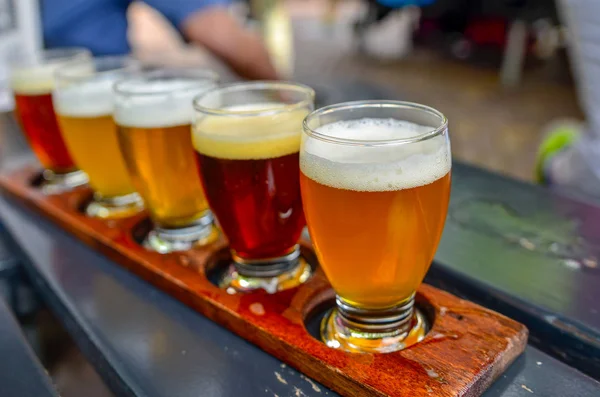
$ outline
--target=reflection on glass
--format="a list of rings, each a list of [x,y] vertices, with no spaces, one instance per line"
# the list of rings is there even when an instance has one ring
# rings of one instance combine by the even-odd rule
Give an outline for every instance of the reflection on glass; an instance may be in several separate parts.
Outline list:
[[[216,85],[217,77],[213,72],[191,69],[165,69],[143,73],[127,78],[115,84],[115,120],[118,127],[120,146],[133,184],[142,197],[155,225],[145,243],[148,248],[163,253],[189,249],[198,244],[204,244],[213,240],[216,235],[212,215],[205,200],[195,161],[190,129],[193,110],[192,97]]]
[[[54,87],[54,73],[56,69],[66,64],[91,58],[89,51],[81,48],[67,48],[21,54],[10,62],[10,84],[14,93],[16,115],[33,151],[44,168],[44,181],[42,188],[44,192],[50,194],[62,192],[86,183],[88,178],[83,172],[78,171],[61,135],[52,103],[52,91]]]
[[[302,121],[313,107],[313,90],[302,85],[273,82],[257,82],[231,85],[210,91],[195,99],[194,143],[203,184],[209,203],[229,241],[234,262],[222,284],[242,291],[263,289],[271,293],[298,285],[310,276],[310,266],[301,258],[298,243],[305,221],[302,207],[299,182],[299,153]]]
[[[117,138],[117,130],[113,117],[113,96],[112,85],[138,68],[132,59],[125,57],[108,57],[71,63],[58,69],[55,76],[56,87],[52,96],[62,134],[68,148],[78,167],[89,175],[89,183],[94,190],[94,199],[86,208],[86,213],[90,216],[105,218],[125,217],[134,214],[143,208],[141,199],[135,191],[128,174]]]
[[[421,105],[390,101],[365,101],[335,105],[318,110],[306,118],[300,158],[302,196],[309,229],[320,262],[337,295],[337,307],[323,320],[322,337],[329,346],[355,352],[387,352],[400,350],[424,337],[426,325],[421,314],[413,309],[415,293],[430,265],[441,236],[449,202],[451,158],[446,119],[438,111]]]

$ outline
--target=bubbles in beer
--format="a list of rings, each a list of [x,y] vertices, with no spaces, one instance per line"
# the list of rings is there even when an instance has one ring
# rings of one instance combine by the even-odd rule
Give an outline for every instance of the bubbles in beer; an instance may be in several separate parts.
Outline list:
[[[336,188],[358,191],[390,191],[407,189],[429,184],[450,172],[451,164],[450,148],[447,144],[447,136],[441,135],[418,142],[415,139],[433,130],[433,128],[395,119],[362,118],[364,119],[334,122],[322,126],[315,131],[327,138],[353,140],[352,144],[344,144],[323,140],[313,136],[306,136],[305,149],[301,154],[300,164],[302,172],[308,177],[324,185]],[[414,139],[410,143],[384,144],[369,146],[377,141],[399,140],[402,139]]]
[[[235,160],[265,159],[283,156],[299,152],[303,118],[308,114],[309,109],[300,109],[285,111],[279,111],[285,108],[285,104],[264,102],[264,103],[240,105],[225,107],[220,110],[228,112],[226,117],[219,115],[203,115],[195,122],[193,136],[194,146],[199,153],[216,158]]]
[[[136,79],[118,83],[118,91],[125,94],[116,96],[114,117],[117,125],[142,128],[153,128],[170,127],[191,124],[193,114],[192,99],[204,91],[213,87],[215,83],[209,80],[205,81],[180,78],[157,81],[142,79]]]

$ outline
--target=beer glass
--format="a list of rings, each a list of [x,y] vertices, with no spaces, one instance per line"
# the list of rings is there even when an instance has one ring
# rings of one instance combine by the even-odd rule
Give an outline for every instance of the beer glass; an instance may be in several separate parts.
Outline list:
[[[423,338],[426,326],[422,314],[414,309],[415,292],[427,272],[440,240],[448,208],[450,188],[451,154],[446,119],[440,112],[423,105],[393,101],[362,101],[344,103],[323,108],[312,113],[305,119],[300,158],[302,198],[309,231],[322,267],[336,293],[336,307],[325,317],[321,326],[322,337],[328,346],[354,352],[389,352],[399,350]]]
[[[42,190],[48,194],[59,193],[86,183],[88,178],[84,173],[78,170],[70,154],[60,133],[52,101],[52,91],[54,87],[54,73],[57,68],[74,61],[90,59],[91,55],[88,51],[82,48],[67,48],[61,49],[48,50],[32,53],[22,53],[10,61],[10,84],[14,94],[16,116],[27,139],[33,151],[44,168]]]
[[[117,137],[117,129],[113,117],[113,93],[112,86],[115,82],[140,69],[140,65],[133,59],[126,57],[102,57],[78,62],[74,62],[57,69],[55,76],[55,89],[53,95],[53,101],[61,131],[67,147],[79,168],[87,173],[90,185],[94,191],[94,197],[85,210],[87,215],[102,218],[115,218],[129,216],[140,211],[143,207],[141,198],[135,191],[127,170],[120,149]]]
[[[213,225],[213,218],[205,199],[197,169],[190,129],[193,111],[192,104],[193,97],[216,85],[217,75],[207,70],[172,68],[140,73],[120,81],[114,85],[115,99],[114,119],[117,125],[119,142],[125,162],[134,186],[141,196],[155,226],[144,243],[146,247],[161,253],[190,249],[196,244],[202,244],[212,240],[217,233]]]
[[[314,91],[303,85],[279,82],[253,82],[228,85],[208,91],[194,100],[195,114],[193,125],[193,140],[205,194],[223,232],[228,238],[233,262],[221,282],[221,286],[242,291],[263,289],[270,293],[295,286],[305,281],[310,276],[311,268],[301,256],[298,242],[305,223],[301,200],[299,181],[299,152],[303,118],[313,109]]]

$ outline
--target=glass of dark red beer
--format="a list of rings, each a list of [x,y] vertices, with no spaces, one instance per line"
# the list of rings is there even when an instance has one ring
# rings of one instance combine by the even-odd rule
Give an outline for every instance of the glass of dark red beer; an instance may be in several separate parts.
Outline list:
[[[207,200],[229,242],[233,262],[221,282],[221,286],[241,291],[261,289],[271,293],[296,286],[308,279],[312,270],[300,254],[298,242],[305,224],[300,192],[299,175],[299,153],[303,119],[314,107],[314,90],[301,84],[278,82],[252,82],[227,85],[212,89],[194,99],[195,115],[192,132],[198,167]]]
[[[91,54],[88,50],[81,48],[62,48],[31,53],[25,52],[19,54],[10,60],[10,84],[14,94],[16,116],[27,139],[33,151],[44,168],[42,190],[49,194],[62,192],[83,184],[87,183],[87,175],[77,168],[65,144],[59,128],[52,100],[52,92],[54,88],[54,72],[60,67],[71,62],[91,60]]]

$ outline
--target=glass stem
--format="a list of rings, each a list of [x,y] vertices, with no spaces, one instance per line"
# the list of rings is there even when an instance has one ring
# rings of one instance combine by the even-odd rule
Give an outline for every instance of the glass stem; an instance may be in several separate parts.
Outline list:
[[[406,333],[411,329],[414,310],[414,302],[415,294],[413,293],[400,304],[389,308],[381,309],[370,309],[360,308],[350,304],[338,296],[336,296],[336,300],[339,316],[338,318],[342,326],[353,332],[376,337],[380,334],[388,335],[393,334],[398,335]]]
[[[249,260],[241,258],[232,251],[232,262],[220,281],[219,285],[229,291],[234,291],[247,292],[261,289],[271,294],[276,292],[295,287],[303,283],[309,278],[312,273],[311,265],[302,257],[299,245],[295,245],[288,254],[279,257],[253,260]]]
[[[234,252],[232,252],[235,267],[239,274],[246,277],[263,278],[268,278],[275,277],[291,270],[298,266],[300,257],[300,249],[297,244],[290,253],[280,257],[256,260],[249,260],[241,258]]]

